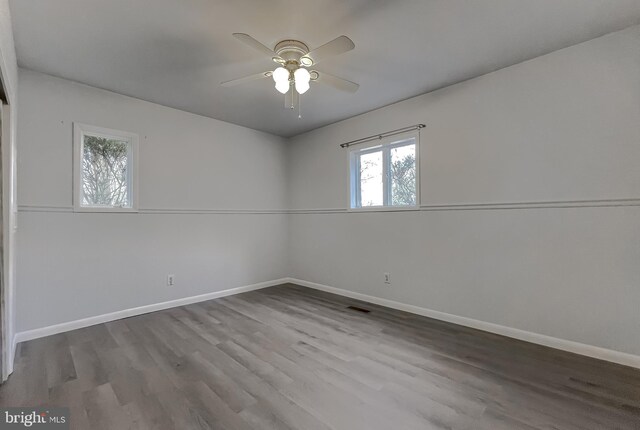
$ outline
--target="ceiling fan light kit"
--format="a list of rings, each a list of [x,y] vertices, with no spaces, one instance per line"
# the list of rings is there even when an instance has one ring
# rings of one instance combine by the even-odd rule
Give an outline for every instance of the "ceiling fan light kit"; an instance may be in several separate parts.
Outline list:
[[[310,82],[315,81],[328,85],[340,90],[353,93],[359,88],[358,84],[326,73],[306,69],[326,58],[344,53],[354,49],[355,45],[347,36],[341,36],[315,49],[310,51],[307,45],[297,40],[287,39],[280,42],[272,50],[247,34],[241,33],[233,33],[234,37],[258,51],[269,56],[275,62],[280,65],[275,70],[263,72],[230,81],[222,82],[222,86],[228,87],[258,79],[272,77],[277,91],[287,96],[286,106],[293,109],[298,96],[307,92],[310,88]]]

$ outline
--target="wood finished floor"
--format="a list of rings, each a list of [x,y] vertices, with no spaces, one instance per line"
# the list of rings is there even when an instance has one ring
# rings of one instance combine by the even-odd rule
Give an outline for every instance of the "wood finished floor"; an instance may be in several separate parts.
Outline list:
[[[292,285],[285,285],[121,320],[20,344],[14,374],[0,389],[0,406],[41,405],[70,406],[73,429],[296,429],[300,430],[415,429],[640,429],[640,370],[616,365]],[[350,304],[372,310],[367,314],[346,308]]]

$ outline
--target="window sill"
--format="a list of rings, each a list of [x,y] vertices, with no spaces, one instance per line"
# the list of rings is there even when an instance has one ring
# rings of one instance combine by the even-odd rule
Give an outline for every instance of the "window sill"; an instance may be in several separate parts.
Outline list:
[[[420,205],[416,205],[414,206],[404,206],[400,207],[386,206],[368,207],[364,208],[348,208],[347,212],[363,213],[374,212],[403,212],[420,211]]]
[[[73,212],[80,213],[138,213],[138,208],[120,208],[98,207],[75,207]]]

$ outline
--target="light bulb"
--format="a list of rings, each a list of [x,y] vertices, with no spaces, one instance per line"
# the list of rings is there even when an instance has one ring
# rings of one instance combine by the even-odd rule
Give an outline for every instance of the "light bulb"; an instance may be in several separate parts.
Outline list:
[[[282,67],[280,67],[273,71],[272,76],[275,83],[275,87],[280,93],[285,94],[289,91],[290,84],[289,83],[289,78],[290,74],[288,70]]]
[[[290,84],[288,80],[286,80],[284,81],[276,82],[275,87],[280,93],[285,94],[289,91],[290,87]]]
[[[296,90],[299,94],[303,94],[307,91],[309,90],[310,86],[309,82],[300,81],[296,80],[295,85]]]
[[[283,82],[287,82],[289,79],[289,71],[286,69],[282,67],[278,67],[278,68],[274,70],[272,76],[275,83]]]
[[[300,94],[304,94],[310,87],[309,83],[310,81],[310,75],[309,71],[303,68],[299,68],[294,72],[295,82],[296,91]]]

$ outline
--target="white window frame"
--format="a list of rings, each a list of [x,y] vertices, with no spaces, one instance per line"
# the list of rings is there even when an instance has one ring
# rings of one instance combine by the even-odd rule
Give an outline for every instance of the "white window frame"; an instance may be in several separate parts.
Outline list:
[[[419,132],[408,132],[373,141],[367,144],[358,145],[351,148],[348,154],[348,168],[350,185],[349,190],[348,211],[355,212],[396,211],[419,210],[420,202],[420,137]],[[389,152],[393,148],[407,145],[406,140],[414,139],[415,148],[416,178],[416,205],[410,205],[395,206],[387,204],[389,203],[391,192],[388,179],[388,164],[385,160],[384,151]],[[358,156],[363,154],[380,151],[383,150],[383,205],[375,206],[367,206],[363,207],[357,206],[358,200],[358,196],[359,170],[357,164]]]
[[[138,156],[139,136],[133,133],[100,127],[79,123],[74,123],[74,173],[73,178],[74,192],[73,199],[75,212],[127,212],[129,213],[138,211]],[[100,137],[125,141],[128,143],[128,167],[127,172],[128,188],[130,203],[131,207],[82,206],[82,199],[81,168],[84,139],[85,135],[96,136]]]

